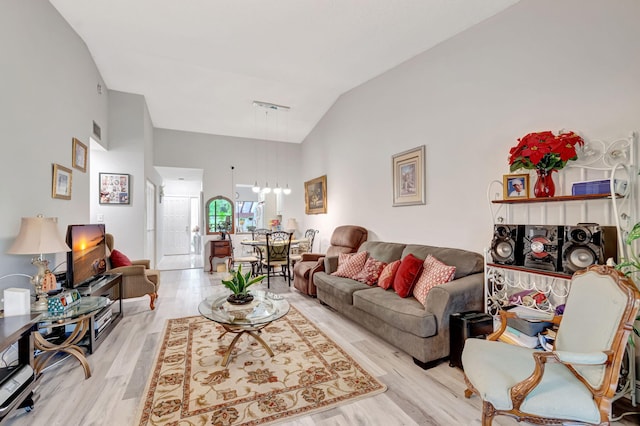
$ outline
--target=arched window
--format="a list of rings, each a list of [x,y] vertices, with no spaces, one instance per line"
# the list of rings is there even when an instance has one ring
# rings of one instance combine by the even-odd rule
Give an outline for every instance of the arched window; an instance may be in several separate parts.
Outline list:
[[[221,196],[217,196],[208,200],[206,204],[205,214],[206,218],[206,234],[221,234],[234,233],[234,209],[233,202],[228,198]]]

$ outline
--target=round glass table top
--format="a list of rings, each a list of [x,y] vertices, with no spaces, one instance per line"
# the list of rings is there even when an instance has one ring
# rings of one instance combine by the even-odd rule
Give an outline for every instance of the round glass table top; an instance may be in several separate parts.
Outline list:
[[[200,303],[198,309],[201,315],[213,321],[223,324],[248,327],[264,325],[274,321],[286,315],[289,310],[290,305],[282,296],[274,293],[262,291],[249,292],[254,296],[254,300],[246,304],[239,305],[231,304],[226,300],[230,293],[218,294],[208,297]]]

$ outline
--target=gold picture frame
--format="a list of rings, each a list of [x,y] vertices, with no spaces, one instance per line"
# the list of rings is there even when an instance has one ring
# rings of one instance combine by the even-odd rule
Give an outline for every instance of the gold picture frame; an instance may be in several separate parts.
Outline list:
[[[86,145],[76,138],[72,138],[72,166],[77,169],[83,172],[86,172],[88,150]]]
[[[326,175],[304,182],[305,192],[305,214],[323,214],[327,213],[327,182]]]
[[[392,156],[393,196],[393,206],[405,206],[426,204],[426,190],[425,155],[426,147],[424,145],[396,154]]]
[[[52,179],[52,198],[55,198],[69,200],[71,199],[72,187],[72,170],[58,164],[53,164]]]
[[[529,174],[508,174],[503,176],[503,200],[518,199],[525,199],[529,198],[530,185],[529,182]],[[516,185],[520,184],[520,188]]]

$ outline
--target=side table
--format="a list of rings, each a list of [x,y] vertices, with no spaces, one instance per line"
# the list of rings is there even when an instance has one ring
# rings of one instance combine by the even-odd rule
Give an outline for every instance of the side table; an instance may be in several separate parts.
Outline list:
[[[74,329],[62,342],[56,341],[49,341],[39,332],[34,332],[34,347],[42,352],[35,357],[34,363],[35,371],[38,376],[41,373],[55,354],[63,352],[73,356],[80,362],[83,367],[85,374],[85,378],[89,378],[91,375],[90,367],[83,350],[77,345],[85,336],[90,329],[92,316],[107,305],[109,301],[106,297],[82,297],[79,304],[72,307],[63,313],[55,314],[48,312],[43,313],[38,326],[40,330],[74,325]]]

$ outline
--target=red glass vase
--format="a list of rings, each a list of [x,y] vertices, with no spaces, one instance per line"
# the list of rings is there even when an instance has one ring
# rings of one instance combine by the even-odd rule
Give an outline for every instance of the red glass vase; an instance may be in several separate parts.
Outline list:
[[[536,169],[537,175],[537,179],[534,186],[534,196],[538,198],[545,197],[553,197],[555,194],[555,185],[553,181],[552,174],[555,170],[550,170]]]

